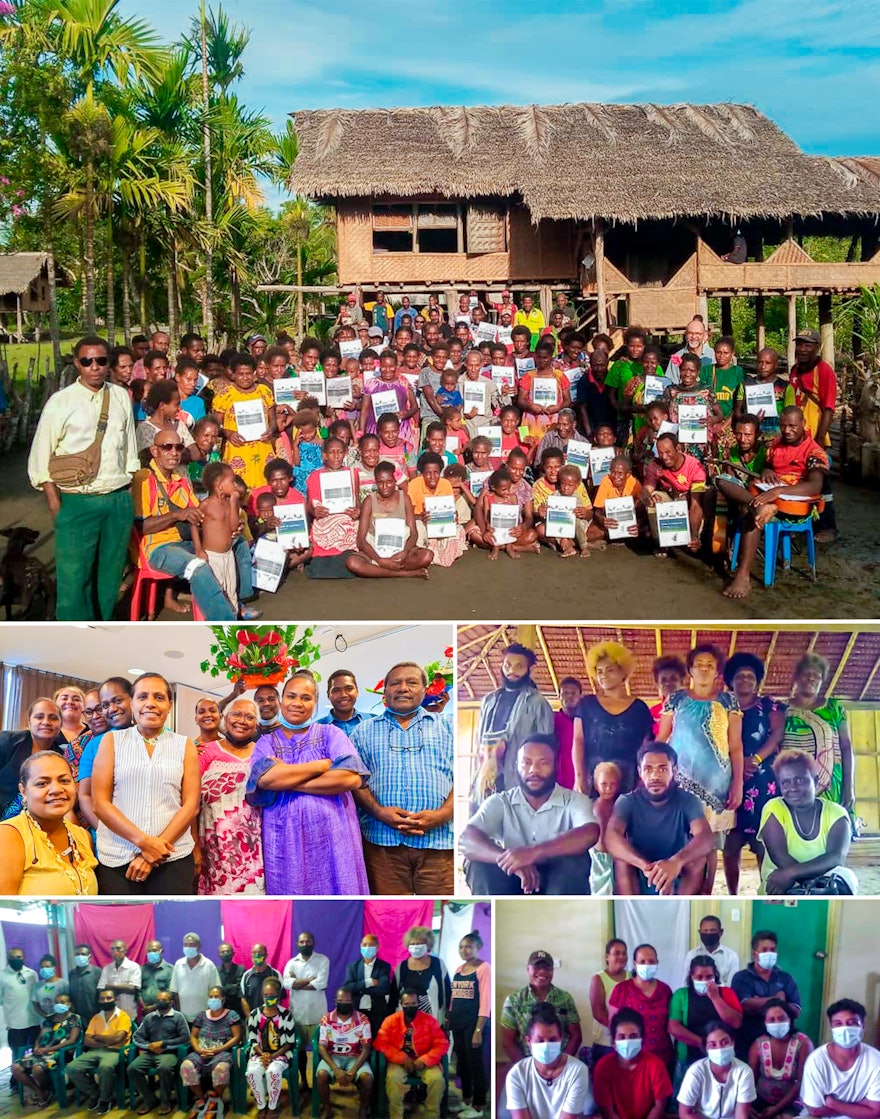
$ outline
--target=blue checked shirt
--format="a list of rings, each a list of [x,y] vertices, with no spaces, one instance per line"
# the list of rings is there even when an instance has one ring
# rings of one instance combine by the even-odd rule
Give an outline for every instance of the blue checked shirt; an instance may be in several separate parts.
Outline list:
[[[405,731],[388,710],[360,725],[350,735],[351,741],[371,775],[368,789],[382,806],[396,806],[412,812],[439,809],[453,790],[453,737],[451,723],[447,717],[419,708]],[[377,845],[451,850],[453,846],[453,829],[451,821],[421,836],[406,836],[367,813],[359,811],[364,839]]]

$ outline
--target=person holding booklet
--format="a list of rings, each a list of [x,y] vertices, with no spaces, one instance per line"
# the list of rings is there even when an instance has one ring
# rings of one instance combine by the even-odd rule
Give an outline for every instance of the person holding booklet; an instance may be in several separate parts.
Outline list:
[[[357,531],[359,512],[357,471],[344,467],[345,444],[337,438],[328,438],[324,444],[323,457],[325,465],[309,475],[307,487],[307,509],[311,519],[310,536],[313,556],[306,569],[309,578],[349,578],[354,576],[346,566],[347,557],[357,548]]]
[[[269,459],[275,457],[273,442],[277,434],[274,395],[265,384],[256,384],[255,360],[247,354],[237,354],[230,372],[231,384],[214,396],[213,411],[220,417],[224,442],[222,457],[249,488],[262,485],[264,469]]]
[[[381,417],[387,414],[396,415],[400,424],[400,440],[409,452],[418,444],[418,429],[414,419],[419,413],[419,407],[409,383],[398,371],[397,356],[393,350],[383,350],[379,360],[379,375],[364,382],[360,416],[360,430],[366,433],[377,433]]]
[[[544,519],[537,525],[537,534],[540,541],[557,550],[564,559],[576,556],[586,557],[589,553],[588,535],[593,515],[593,508],[581,477],[581,471],[576,465],[566,464],[558,472],[557,491],[549,494],[543,507]]]
[[[449,568],[463,553],[467,546],[463,527],[457,523],[453,490],[451,482],[442,476],[444,465],[442,458],[431,452],[424,452],[417,463],[418,475],[409,482],[407,489],[417,523],[417,541],[420,548],[425,548],[432,553],[432,563]]]
[[[489,549],[489,560],[496,560],[502,549],[511,559],[519,559],[518,552],[538,549],[536,529],[523,527],[520,520],[521,514],[520,500],[513,487],[510,473],[503,467],[490,475],[475,507],[475,517],[479,534],[476,542]]]
[[[571,394],[568,378],[562,371],[552,367],[555,348],[553,341],[543,340],[534,349],[533,368],[520,375],[517,402],[523,414],[523,420],[533,435],[539,436],[554,423],[561,409],[571,407]]]
[[[463,417],[472,438],[476,434],[479,428],[490,423],[494,414],[500,410],[501,400],[499,390],[492,378],[484,374],[482,358],[478,350],[471,350],[465,357],[464,375],[458,380],[458,389],[462,396],[463,404]]]
[[[601,480],[593,501],[595,535],[607,533],[609,539],[621,539],[624,531],[629,538],[637,538],[644,525],[645,512],[642,501],[643,491],[641,484],[632,474],[630,460],[624,455],[616,455],[611,461],[608,474]],[[632,518],[627,517],[622,524],[611,511],[606,510],[607,502],[612,501],[612,510],[620,508],[613,503],[628,500],[632,507]]]
[[[686,500],[688,505],[688,516],[691,538],[687,548],[692,551],[699,550],[704,518],[703,502],[706,492],[706,473],[702,464],[694,457],[681,451],[677,435],[667,431],[656,439],[658,467],[653,473],[651,483],[646,479],[644,488],[648,499],[648,515],[652,533],[659,539],[656,508],[660,502]]]
[[[699,356],[692,354],[684,354],[678,367],[679,382],[668,387],[662,397],[668,408],[669,422],[678,425],[679,441],[691,446],[693,453],[702,463],[717,444],[719,425],[723,424],[724,415],[716,400],[712,389],[699,383],[702,366]]]
[[[772,438],[779,434],[779,415],[783,407],[794,403],[794,389],[788,379],[779,376],[778,370],[779,356],[776,350],[766,346],[757,353],[757,376],[746,376],[742,394],[738,403],[738,412],[747,412],[761,418],[761,430],[763,434]]]
[[[382,462],[376,465],[374,473],[375,491],[366,496],[361,507],[357,539],[357,551],[346,558],[346,566],[353,574],[367,578],[408,577],[428,577],[427,569],[434,558],[430,549],[417,546],[417,529],[412,503],[407,493],[397,487],[393,464]]]

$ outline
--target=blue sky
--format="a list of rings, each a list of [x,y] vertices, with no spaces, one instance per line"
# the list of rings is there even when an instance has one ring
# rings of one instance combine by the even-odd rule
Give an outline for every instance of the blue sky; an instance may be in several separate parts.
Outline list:
[[[877,104],[880,87],[880,4],[875,0],[596,0],[529,0],[476,0],[333,2],[326,0],[226,0],[225,11],[252,31],[239,94],[251,108],[264,110],[280,130],[288,113],[298,108],[452,104],[555,103],[565,101],[746,102],[773,118],[806,152],[830,155],[880,154],[880,127]],[[188,27],[199,6],[195,0],[154,0],[148,5],[122,0],[121,12],[146,18],[164,38],[173,39]]]

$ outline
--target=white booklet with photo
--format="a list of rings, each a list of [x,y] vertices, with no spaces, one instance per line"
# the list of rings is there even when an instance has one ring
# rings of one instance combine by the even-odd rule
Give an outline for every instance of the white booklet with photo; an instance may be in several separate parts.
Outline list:
[[[255,542],[252,557],[253,583],[256,588],[274,593],[278,588],[285,568],[286,556],[285,549],[281,543],[261,537]]]
[[[589,452],[592,485],[597,487],[609,472],[611,462],[616,455],[616,447],[598,447],[592,446]]]
[[[561,370],[568,379],[571,398],[574,399],[577,385],[582,378],[585,372],[584,368],[579,365]]]
[[[393,389],[376,391],[371,394],[371,404],[375,421],[378,423],[379,418],[385,413],[398,415],[399,406],[397,392]]]
[[[495,324],[485,321],[481,321],[478,325],[475,332],[477,341],[480,342],[487,341],[493,344],[496,340],[497,334],[497,328]]]
[[[476,408],[478,415],[487,416],[490,410],[490,392],[493,386],[485,377],[474,380],[464,379],[462,383],[463,410],[466,417]]]
[[[536,367],[534,357],[530,355],[526,357],[518,357],[514,359],[517,375],[521,377],[530,372],[534,371]]]
[[[498,388],[499,392],[503,392],[506,388],[511,390],[515,387],[516,375],[513,367],[504,365],[493,365],[490,367],[492,380]]]
[[[755,415],[761,412],[767,417],[775,417],[777,413],[775,391],[773,381],[766,384],[744,384],[745,400],[748,413]]]
[[[401,369],[398,372],[410,386],[414,394],[417,392],[420,377],[420,372],[411,372]]]
[[[300,503],[273,506],[273,514],[280,522],[276,531],[278,541],[284,549],[299,548],[308,548],[309,544],[308,526],[305,505]]]
[[[455,434],[451,436],[447,434],[445,438],[445,452],[458,456],[460,452],[460,445],[458,437]]]
[[[506,327],[502,325],[498,325],[497,330],[497,339],[498,343],[508,346],[512,345],[512,334],[513,326]]]
[[[326,391],[326,377],[322,371],[314,370],[316,371],[301,371],[299,375],[300,389],[309,396],[314,397],[320,406],[325,406],[327,402]]]
[[[686,500],[675,500],[667,502],[659,502],[654,506],[656,514],[659,544],[661,548],[684,546],[690,543],[691,535],[688,514],[688,504]]]
[[[339,342],[339,349],[342,360],[350,358],[358,358],[363,348],[362,343],[357,339]]]
[[[327,508],[330,513],[342,513],[355,506],[356,502],[352,486],[351,470],[346,469],[337,471],[322,471],[318,476],[320,487],[320,504]]]
[[[568,539],[576,538],[576,520],[574,511],[576,507],[576,497],[563,495],[554,493],[549,496],[546,503],[545,524],[545,530],[547,538]]]
[[[533,404],[543,407],[554,407],[557,403],[557,382],[555,378],[534,376],[532,380],[531,391],[531,400]]]
[[[500,425],[488,425],[482,426],[478,429],[479,434],[489,439],[491,443],[491,449],[490,454],[494,457],[500,457],[502,454],[502,429]]]
[[[442,538],[455,537],[457,530],[454,495],[425,496],[425,509],[429,517],[426,527],[428,538]]]
[[[486,482],[493,472],[492,470],[471,470],[468,477],[468,483],[472,493],[475,498],[479,496],[485,486]]]
[[[662,397],[668,384],[668,380],[665,376],[651,375],[646,375],[645,379],[643,403],[647,405],[654,402]]]
[[[375,532],[374,549],[381,558],[388,558],[402,551],[410,533],[404,518],[380,517],[375,520]]]
[[[328,406],[339,409],[348,402],[353,402],[353,396],[352,381],[350,376],[346,375],[327,379],[326,384],[326,401]]]
[[[576,439],[569,439],[566,448],[566,464],[576,465],[579,469],[583,480],[587,477],[590,467],[590,453],[593,447],[589,442]]]
[[[300,380],[297,375],[292,377],[282,377],[277,379],[272,382],[272,387],[274,398],[276,405],[289,405],[295,410],[299,403],[295,394],[301,390]]]
[[[708,444],[708,430],[707,425],[708,409],[706,404],[679,404],[678,409],[678,437],[680,443],[689,444]]]
[[[247,442],[260,441],[267,429],[268,423],[266,412],[262,400],[236,402],[233,406],[237,432]]]
[[[617,521],[617,528],[607,528],[608,534],[610,540],[628,538],[630,535],[628,531],[629,526],[637,524],[634,500],[632,496],[617,498],[610,498],[606,500],[604,513],[606,517]]]
[[[520,509],[519,504],[507,504],[495,503],[490,506],[490,524],[496,544],[502,546],[513,542],[514,538],[510,530],[518,526],[520,518]]]

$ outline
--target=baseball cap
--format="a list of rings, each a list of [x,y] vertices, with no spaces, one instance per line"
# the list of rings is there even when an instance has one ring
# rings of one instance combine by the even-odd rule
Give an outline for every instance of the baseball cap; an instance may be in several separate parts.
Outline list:
[[[356,302],[356,294],[352,292],[347,294],[347,301],[352,304]]]
[[[531,953],[528,959],[528,965],[541,964],[552,968],[554,965],[552,955],[544,950],[536,950]]]
[[[820,335],[818,331],[812,330],[802,330],[796,334],[795,341],[806,341],[815,344],[820,344]]]
[[[248,337],[246,341],[248,345],[253,343],[259,341],[267,342],[267,338],[261,334],[253,334]]]
[[[384,337],[384,333],[380,327],[376,326],[370,327],[370,328],[368,333],[369,337],[380,338]]]

